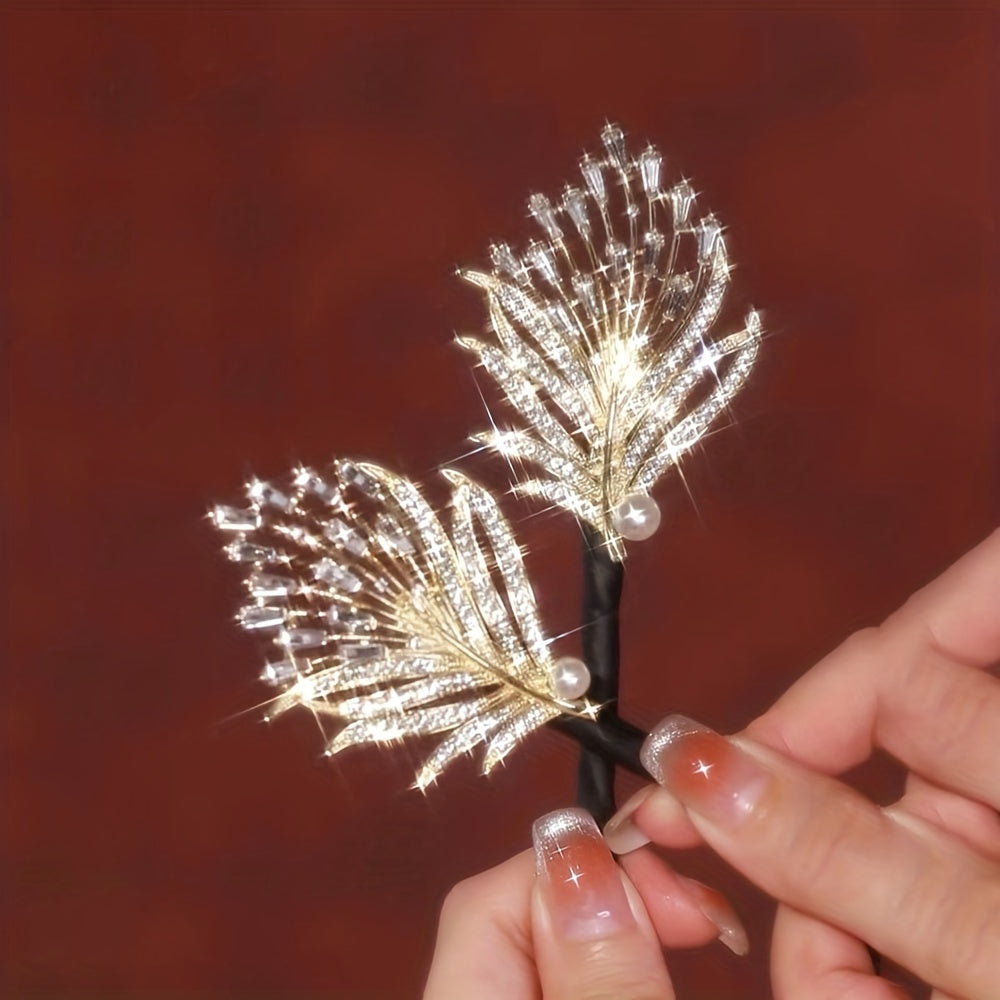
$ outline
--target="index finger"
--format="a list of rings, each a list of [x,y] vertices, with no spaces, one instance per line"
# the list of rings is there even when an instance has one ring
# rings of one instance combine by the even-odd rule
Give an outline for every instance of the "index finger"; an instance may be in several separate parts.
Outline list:
[[[643,762],[655,779],[683,804],[709,846],[772,897],[868,943],[937,988],[965,997],[995,996],[1000,974],[1000,955],[995,946],[1000,930],[1000,868],[955,838],[899,809],[880,809],[846,786],[745,739],[725,738],[681,716],[665,718],[643,745]],[[655,841],[659,838],[641,806],[635,814],[639,829]]]

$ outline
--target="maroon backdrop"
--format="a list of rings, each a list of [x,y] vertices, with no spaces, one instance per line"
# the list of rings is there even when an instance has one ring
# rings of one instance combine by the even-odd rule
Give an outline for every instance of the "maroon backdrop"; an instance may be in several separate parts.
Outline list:
[[[410,997],[419,993],[441,898],[452,883],[525,847],[532,818],[570,799],[574,751],[553,733],[539,736],[490,781],[463,765],[426,798],[407,790],[413,754],[352,753],[334,766],[315,763],[320,738],[308,718],[257,722],[259,653],[231,625],[240,589],[202,515],[209,501],[234,496],[248,467],[266,477],[335,452],[373,458],[421,478],[463,450],[463,437],[482,422],[482,402],[451,332],[484,326],[479,297],[452,276],[454,264],[480,262],[490,237],[526,238],[524,201],[530,190],[558,190],[607,117],[671,153],[729,227],[739,295],[764,309],[769,336],[758,373],[737,407],[738,427],[714,436],[686,469],[693,501],[676,481],[660,487],[666,527],[631,560],[624,612],[625,712],[645,725],[676,709],[726,729],[738,728],[847,631],[878,620],[998,521],[997,150],[998,17],[990,11],[633,13],[356,9],[190,12],[160,4],[146,13],[5,11],[2,22],[3,197],[7,643],[0,702],[5,773],[3,996]],[[754,954],[742,962],[716,946],[670,959],[683,998],[765,997],[769,905],[721,863],[697,851],[675,863],[732,894],[750,922]],[[575,621],[578,571],[571,524],[526,520],[546,618],[558,630]],[[857,776],[875,795],[890,796],[895,777],[882,765]]]

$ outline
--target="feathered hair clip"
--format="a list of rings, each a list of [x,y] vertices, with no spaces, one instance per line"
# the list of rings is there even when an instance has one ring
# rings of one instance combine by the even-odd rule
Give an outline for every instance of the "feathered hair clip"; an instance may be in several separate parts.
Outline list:
[[[613,812],[613,777],[617,763],[638,770],[639,731],[618,718],[618,608],[623,584],[625,541],[647,538],[661,519],[650,493],[659,477],[695,445],[743,385],[756,358],[762,327],[753,309],[738,331],[712,336],[731,270],[721,229],[714,216],[694,217],[694,190],[685,178],[665,186],[663,157],[652,146],[631,157],[620,127],[609,125],[602,131],[603,155],[581,159],[581,181],[566,187],[558,201],[532,194],[528,208],[544,233],[518,255],[505,243],[491,247],[492,270],[460,272],[486,294],[492,337],[459,339],[494,379],[517,417],[516,425],[475,436],[503,457],[518,476],[513,490],[569,512],[580,522],[584,536],[582,658],[556,654],[544,632],[517,541],[493,494],[456,470],[444,470],[452,492],[447,525],[410,480],[372,464],[340,461],[321,473],[302,467],[281,484],[248,483],[246,505],[214,507],[209,516],[228,539],[225,554],[245,567],[248,602],[236,617],[243,629],[271,637],[275,653],[261,676],[276,689],[269,716],[299,705],[335,722],[328,755],[365,743],[390,744],[413,736],[435,739],[413,782],[424,790],[460,755],[480,750],[484,774],[496,767],[532,730],[549,723],[582,743],[577,799],[601,821]]]
[[[748,311],[744,328],[713,340],[712,334],[729,280],[730,265],[721,226],[713,215],[693,219],[694,191],[686,178],[665,187],[663,157],[652,145],[631,159],[621,129],[611,124],[602,133],[605,157],[581,159],[581,183],[567,185],[556,204],[544,194],[532,194],[527,207],[544,232],[519,257],[504,243],[491,246],[492,271],[462,271],[465,278],[485,291],[494,342],[462,337],[459,342],[476,355],[522,420],[519,428],[477,434],[477,439],[541,475],[516,483],[516,491],[562,508],[599,532],[616,560],[625,557],[622,539],[641,540],[656,531],[660,513],[649,495],[658,478],[697,443],[746,381],[756,356],[761,332],[758,313]]]
[[[452,760],[483,745],[483,771],[488,774],[530,731],[562,714],[593,720],[599,707],[583,698],[589,682],[581,662],[568,657],[555,659],[539,622],[535,600],[516,541],[492,494],[457,471],[444,470],[452,489],[449,531],[413,483],[378,466],[340,461],[323,475],[301,468],[284,490],[255,481],[249,487],[248,507],[217,506],[211,514],[218,528],[236,534],[226,554],[251,568],[245,581],[251,602],[236,616],[244,629],[271,633],[279,655],[264,668],[263,679],[281,690],[270,706],[272,717],[299,703],[343,724],[325,750],[329,756],[356,745],[444,734],[417,772],[415,786],[426,789]]]

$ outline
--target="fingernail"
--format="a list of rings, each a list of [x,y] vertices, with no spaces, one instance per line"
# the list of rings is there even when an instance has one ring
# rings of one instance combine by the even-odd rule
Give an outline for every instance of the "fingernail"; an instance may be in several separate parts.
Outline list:
[[[718,940],[738,956],[745,956],[749,951],[749,941],[747,933],[742,923],[728,899],[718,891],[693,879],[678,875],[683,884],[687,887],[700,911],[719,931]]]
[[[643,765],[659,784],[666,788],[690,810],[721,827],[734,829],[753,810],[770,779],[769,774],[755,761],[724,737],[683,716],[668,716],[647,738],[640,753]]]
[[[583,809],[570,808],[547,814],[536,821],[533,828],[533,839],[540,890],[555,935],[572,940],[590,940],[609,936],[636,924],[625,892],[618,867],[604,842],[594,819]]]
[[[648,837],[640,831],[633,820],[632,816],[655,789],[654,785],[647,785],[630,798],[612,817],[605,826],[603,831],[605,843],[614,854],[626,854],[639,848],[650,842]]]

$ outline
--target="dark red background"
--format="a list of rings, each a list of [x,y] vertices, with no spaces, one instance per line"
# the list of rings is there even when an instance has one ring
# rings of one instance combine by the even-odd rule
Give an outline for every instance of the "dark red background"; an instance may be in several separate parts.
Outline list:
[[[697,510],[675,480],[659,488],[666,527],[631,560],[625,606],[625,712],[645,725],[676,709],[725,729],[738,728],[846,632],[881,617],[998,522],[997,151],[998,17],[987,10],[717,13],[433,8],[306,8],[262,11],[4,12],[2,23],[6,560],[8,635],[1,704],[6,782],[3,996],[408,997],[419,993],[440,900],[450,884],[527,846],[531,819],[571,798],[573,751],[555,735],[540,735],[491,781],[463,765],[426,799],[406,790],[413,754],[353,753],[334,766],[314,764],[320,741],[307,717],[267,727],[256,722],[258,652],[231,625],[238,581],[202,516],[208,501],[234,496],[248,466],[265,477],[336,452],[373,458],[421,478],[462,451],[465,434],[482,424],[482,402],[451,332],[483,327],[482,305],[451,268],[480,261],[490,237],[525,238],[524,199],[534,189],[557,191],[608,117],[673,154],[729,228],[739,296],[763,307],[770,336],[757,374],[737,407],[738,426],[714,437],[686,469]],[[733,894],[749,921],[755,954],[741,962],[716,946],[670,959],[683,998],[765,997],[769,906],[720,862],[698,854],[677,864]],[[546,617],[554,631],[573,627],[579,576],[571,524],[526,521]],[[877,795],[891,794],[889,771],[875,767],[858,778]]]

